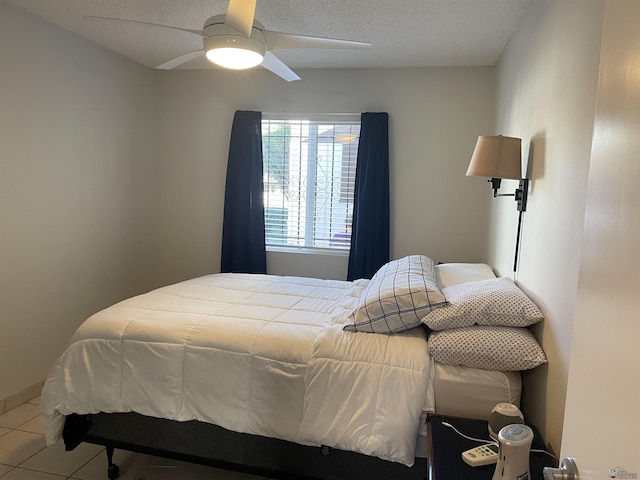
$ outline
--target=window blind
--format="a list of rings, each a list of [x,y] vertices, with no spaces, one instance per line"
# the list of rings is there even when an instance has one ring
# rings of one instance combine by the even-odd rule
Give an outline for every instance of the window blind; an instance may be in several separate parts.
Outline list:
[[[355,119],[338,116],[334,119],[324,116],[320,119],[295,117],[273,118],[265,115],[262,120],[263,164],[266,245],[279,247],[349,249],[350,245],[357,152],[360,129],[359,117]]]

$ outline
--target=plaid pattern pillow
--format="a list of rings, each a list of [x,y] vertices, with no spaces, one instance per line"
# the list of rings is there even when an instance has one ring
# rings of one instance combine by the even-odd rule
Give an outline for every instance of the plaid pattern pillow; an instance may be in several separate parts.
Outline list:
[[[502,277],[460,284],[444,288],[442,292],[449,302],[448,306],[429,312],[422,321],[431,329],[437,331],[454,328],[460,328],[475,325],[486,325],[520,327],[529,326],[543,319],[543,314],[536,304],[507,277]]]
[[[345,330],[374,333],[392,333],[405,331],[420,325],[423,317],[433,309],[445,305],[446,301],[436,284],[433,259],[422,255],[412,255],[388,263],[381,267],[371,280],[364,292],[359,304],[348,317],[349,324],[344,327]]]

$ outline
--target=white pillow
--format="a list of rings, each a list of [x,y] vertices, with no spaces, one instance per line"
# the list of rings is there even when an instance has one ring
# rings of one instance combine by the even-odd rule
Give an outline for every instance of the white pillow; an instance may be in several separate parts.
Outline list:
[[[349,324],[343,328],[346,330],[374,333],[393,333],[407,330],[420,325],[423,317],[434,308],[444,305],[446,301],[436,285],[433,260],[423,255],[412,255],[388,263],[381,267],[372,278],[364,292],[358,305],[348,317]]]
[[[532,369],[546,362],[545,354],[533,335],[527,328],[521,328],[486,326],[474,326],[431,333],[428,342],[428,349],[433,358],[440,363],[454,365],[463,365],[474,368],[499,371],[515,371]]]
[[[475,325],[486,325],[520,327],[525,327],[533,324],[543,319],[543,314],[536,304],[507,277],[502,277],[454,285],[441,290],[449,303],[441,308],[432,311],[425,316],[423,321],[430,329],[438,331]]]
[[[435,270],[437,285],[441,289],[454,285],[493,278],[497,277],[489,265],[481,263],[442,263],[435,266]]]

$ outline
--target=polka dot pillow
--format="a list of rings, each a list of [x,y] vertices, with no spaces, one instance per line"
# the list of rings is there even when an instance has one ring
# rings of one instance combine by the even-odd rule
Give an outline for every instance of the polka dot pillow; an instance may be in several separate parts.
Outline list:
[[[446,304],[446,301],[436,284],[434,261],[428,257],[421,255],[413,255],[389,262],[380,268],[373,277],[367,286],[358,305],[348,317],[349,324],[344,327],[345,330],[375,333],[394,333],[408,330],[422,324],[423,317],[431,310]]]
[[[532,369],[546,362],[546,356],[533,335],[528,329],[522,328],[491,326],[473,326],[431,333],[428,342],[428,349],[434,360],[444,364],[459,365],[488,370],[501,371],[516,371]]]
[[[543,319],[543,314],[534,302],[516,286],[512,280],[506,277],[503,277],[459,284],[443,288],[442,293],[446,297],[448,304],[425,315],[423,321],[430,329],[438,331],[475,325],[525,327],[533,324]]]

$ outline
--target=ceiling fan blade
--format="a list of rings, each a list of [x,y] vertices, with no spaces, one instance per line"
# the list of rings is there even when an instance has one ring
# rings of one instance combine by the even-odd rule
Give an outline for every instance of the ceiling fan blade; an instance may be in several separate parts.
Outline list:
[[[228,8],[225,17],[225,23],[238,31],[248,38],[251,36],[256,6],[256,0],[229,0]]]
[[[269,50],[302,49],[340,49],[365,50],[371,48],[371,43],[347,40],[307,36],[287,33],[263,30]]]
[[[185,29],[183,28],[160,24],[125,19],[106,17],[95,16],[89,15],[85,15],[84,18],[91,20],[103,20],[117,22],[130,23],[139,24],[158,27],[168,28],[185,32],[200,36],[201,37],[205,37],[205,36],[202,30]]]
[[[273,54],[267,51],[264,56],[261,66],[279,76],[285,80],[289,82],[297,80],[300,80],[300,77],[294,72],[285,64]]]
[[[159,69],[170,70],[179,66],[183,64],[204,54],[204,50],[198,50],[196,51],[190,52],[179,56],[160,65],[154,68]]]

